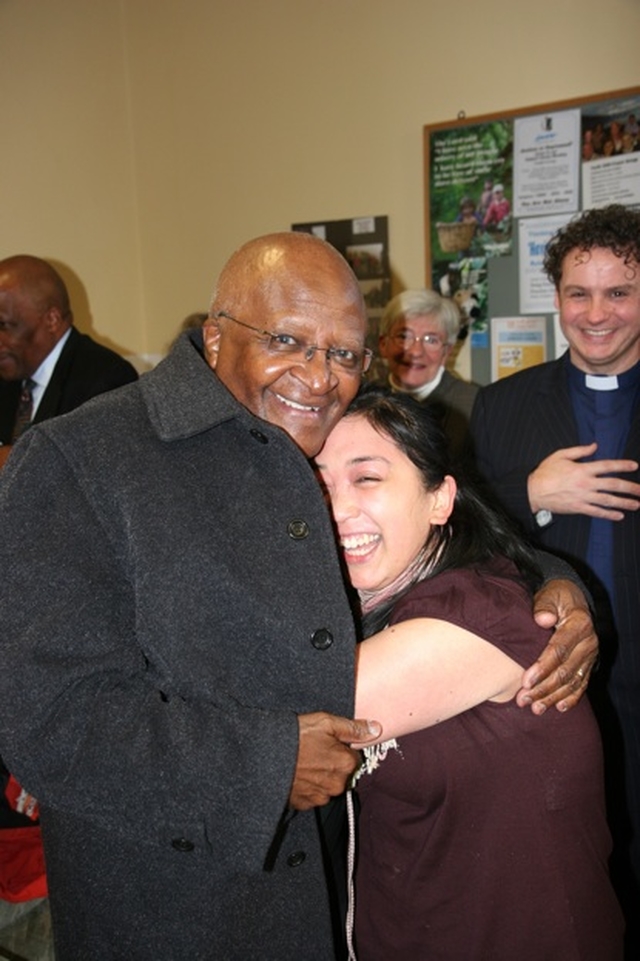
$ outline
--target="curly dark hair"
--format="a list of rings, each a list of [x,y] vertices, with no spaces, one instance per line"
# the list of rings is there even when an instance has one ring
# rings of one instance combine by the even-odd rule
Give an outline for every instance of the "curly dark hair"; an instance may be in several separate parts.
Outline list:
[[[613,204],[605,207],[588,210],[579,217],[571,221],[554,235],[548,245],[544,257],[543,268],[547,276],[557,290],[560,284],[564,259],[569,252],[575,248],[586,251],[596,248],[609,249],[616,257],[620,257],[626,264],[635,261],[640,263],[640,211],[632,210],[620,204]]]

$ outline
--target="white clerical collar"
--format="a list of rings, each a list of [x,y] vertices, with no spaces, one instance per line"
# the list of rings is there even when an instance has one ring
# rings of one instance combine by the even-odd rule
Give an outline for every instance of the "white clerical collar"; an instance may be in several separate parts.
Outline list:
[[[618,389],[618,379],[616,375],[601,375],[585,374],[585,386],[592,390],[605,391],[609,391]]]
[[[441,381],[445,370],[444,366],[440,366],[434,378],[427,383],[417,388],[408,388],[401,386],[391,374],[389,377],[389,383],[393,390],[399,392],[409,394],[417,400],[421,401],[434,391]]]

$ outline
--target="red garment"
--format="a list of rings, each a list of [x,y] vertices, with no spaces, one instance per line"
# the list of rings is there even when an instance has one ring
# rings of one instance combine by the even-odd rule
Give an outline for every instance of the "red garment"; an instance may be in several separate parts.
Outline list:
[[[47,888],[41,832],[38,823],[29,824],[23,821],[27,826],[1,827],[0,832],[0,898],[10,902],[20,902],[47,896]],[[8,809],[22,815],[26,819],[37,822],[39,814],[37,801],[22,788],[14,778],[4,772],[7,780],[4,792],[4,800]]]
[[[37,800],[20,786],[13,775],[9,774],[7,780],[5,791],[5,796],[10,808],[34,822],[38,821],[39,817],[39,810]]]
[[[47,896],[47,886],[40,826],[22,828],[9,828],[0,830],[0,898],[10,902],[20,902]]]
[[[493,224],[497,225],[510,213],[510,202],[506,197],[501,200],[492,200],[485,215],[483,223],[486,226]]]
[[[539,718],[511,703],[485,703],[433,727],[399,739],[373,772],[357,781],[361,805],[354,911],[358,961],[541,961],[560,958],[564,961],[617,961],[622,958],[622,918],[606,872],[611,842],[605,818],[600,737],[588,702],[586,698],[565,715],[552,708]],[[450,571],[419,583],[396,605],[390,623],[426,616],[452,622],[485,638],[524,667],[533,662],[546,643],[548,632],[534,626],[529,595],[512,577],[514,571],[506,561],[494,561],[483,570]]]

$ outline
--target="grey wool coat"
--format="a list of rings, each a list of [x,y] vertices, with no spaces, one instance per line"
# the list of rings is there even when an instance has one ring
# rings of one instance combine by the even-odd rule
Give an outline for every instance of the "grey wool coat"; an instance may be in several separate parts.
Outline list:
[[[242,959],[246,961],[327,961],[334,958],[316,812],[286,812],[297,751],[297,714],[320,710],[352,715],[354,631],[328,512],[308,461],[283,432],[246,412],[218,381],[186,334],[166,360],[136,383],[87,403],[80,410],[35,427],[18,443],[0,478],[0,622],[2,626],[2,669],[0,673],[0,751],[17,777],[40,801],[58,961]]]

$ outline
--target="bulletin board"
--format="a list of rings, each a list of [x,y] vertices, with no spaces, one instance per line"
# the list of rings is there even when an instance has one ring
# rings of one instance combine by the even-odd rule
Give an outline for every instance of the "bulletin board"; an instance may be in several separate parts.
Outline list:
[[[554,308],[554,291],[541,271],[547,241],[564,224],[585,209],[616,203],[640,207],[640,86],[579,99],[542,104],[525,109],[467,118],[462,111],[454,121],[424,126],[425,266],[426,286],[455,298],[461,309],[470,378],[482,384],[563,353],[564,347]]]

